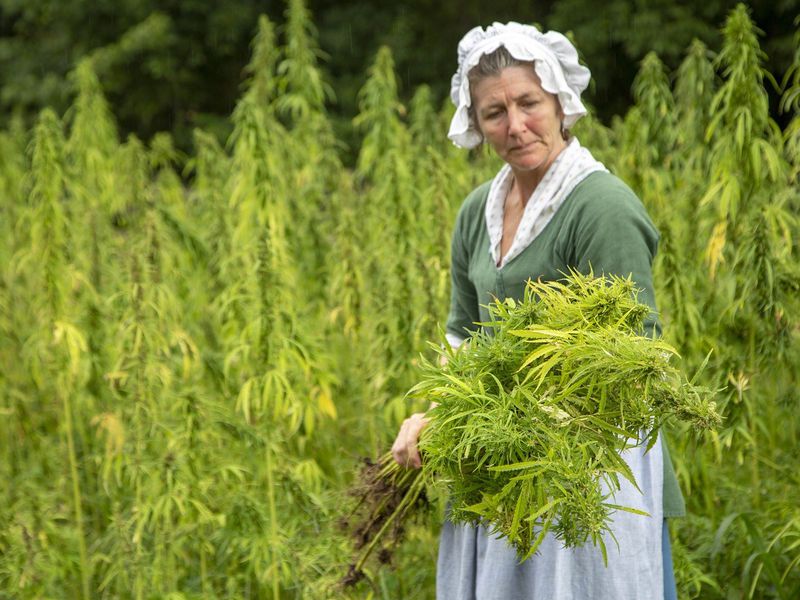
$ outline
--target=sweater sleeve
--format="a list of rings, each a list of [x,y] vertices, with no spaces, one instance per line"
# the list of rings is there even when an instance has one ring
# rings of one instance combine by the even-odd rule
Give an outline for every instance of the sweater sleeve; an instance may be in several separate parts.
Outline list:
[[[595,275],[614,275],[631,278],[639,290],[638,300],[650,307],[651,311],[644,324],[644,334],[660,336],[661,328],[657,314],[651,265],[657,249],[659,234],[640,201],[630,189],[617,178],[612,177],[609,184],[599,186],[598,192],[587,194],[587,200],[581,204],[575,221],[571,246],[575,254],[570,262],[581,272],[593,271]]]
[[[463,204],[458,214],[451,242],[451,297],[450,308],[446,326],[446,331],[450,340],[467,338],[470,331],[474,331],[479,328],[475,323],[479,321],[479,308],[477,292],[469,276],[471,226],[476,213],[472,194]]]
[[[585,200],[580,206],[572,235],[572,246],[576,251],[571,263],[582,272],[588,272],[591,267],[595,274],[612,274],[625,277],[630,276],[640,291],[638,297],[639,301],[649,305],[652,311],[644,323],[643,334],[660,337],[661,329],[656,310],[655,294],[651,266],[657,249],[659,234],[638,197],[619,179],[612,177],[606,181],[610,184],[599,186],[596,193],[587,193]],[[663,511],[665,517],[685,516],[685,505],[672,464],[667,441],[662,438],[664,485]]]

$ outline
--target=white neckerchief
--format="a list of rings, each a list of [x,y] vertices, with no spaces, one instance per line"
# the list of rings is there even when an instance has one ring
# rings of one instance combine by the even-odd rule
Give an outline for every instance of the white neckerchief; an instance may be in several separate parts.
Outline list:
[[[512,244],[505,256],[500,256],[505,200],[513,179],[511,167],[507,164],[503,166],[491,183],[485,210],[485,220],[490,239],[489,249],[494,264],[501,268],[518,255],[539,235],[571,192],[585,177],[596,171],[607,171],[606,167],[594,158],[588,149],[582,147],[576,138],[573,138],[555,159],[527,202]]]

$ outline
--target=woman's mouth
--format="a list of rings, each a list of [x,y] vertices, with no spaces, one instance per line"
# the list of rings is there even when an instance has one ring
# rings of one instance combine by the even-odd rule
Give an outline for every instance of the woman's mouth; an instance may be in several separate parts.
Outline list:
[[[522,145],[515,146],[510,149],[511,152],[523,152],[528,150],[532,148],[534,146],[533,145],[537,143],[537,141],[533,141],[526,144]]]

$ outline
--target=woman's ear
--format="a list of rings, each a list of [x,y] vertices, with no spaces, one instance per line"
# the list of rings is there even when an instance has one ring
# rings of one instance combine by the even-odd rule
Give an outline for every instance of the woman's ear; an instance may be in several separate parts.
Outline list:
[[[563,124],[565,117],[562,107],[557,95],[555,95],[556,104],[557,108],[557,116],[561,122],[562,128],[563,129],[564,128]]]

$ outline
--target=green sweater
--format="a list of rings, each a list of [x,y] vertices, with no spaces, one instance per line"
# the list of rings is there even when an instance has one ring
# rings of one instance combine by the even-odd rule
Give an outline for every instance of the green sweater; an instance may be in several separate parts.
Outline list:
[[[489,236],[485,223],[485,208],[491,181],[479,186],[467,197],[458,214],[453,235],[451,276],[452,282],[451,306],[447,324],[447,333],[466,338],[469,331],[478,329],[476,323],[489,321],[487,305],[495,299],[521,299],[528,279],[547,281],[561,279],[570,267],[585,273],[591,268],[595,274],[630,275],[640,289],[638,299],[653,309],[645,324],[646,332],[660,335],[661,331],[657,316],[651,266],[657,247],[659,234],[639,199],[620,179],[606,172],[594,172],[578,184],[539,235],[518,255],[501,268],[495,266],[489,250]],[[685,507],[666,445],[663,443],[664,465],[664,517],[684,516]]]

